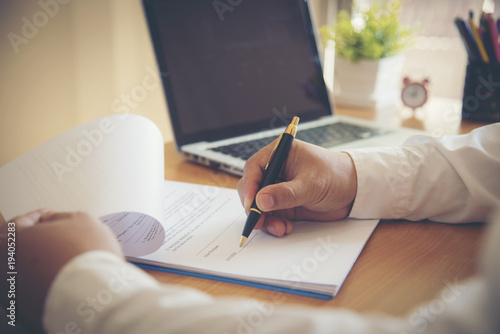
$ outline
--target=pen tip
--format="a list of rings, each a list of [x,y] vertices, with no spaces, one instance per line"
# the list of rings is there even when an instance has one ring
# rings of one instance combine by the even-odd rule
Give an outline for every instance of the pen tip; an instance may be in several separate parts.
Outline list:
[[[241,248],[245,242],[246,242],[247,238],[248,237],[242,236],[241,235],[240,246]]]
[[[298,118],[300,117],[294,116],[291,123],[294,125],[298,125],[300,119]]]

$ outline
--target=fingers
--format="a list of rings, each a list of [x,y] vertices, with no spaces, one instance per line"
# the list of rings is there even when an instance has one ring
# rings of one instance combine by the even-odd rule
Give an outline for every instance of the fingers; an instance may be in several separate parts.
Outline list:
[[[69,212],[60,212],[52,210],[49,210],[43,214],[40,219],[41,224],[42,223],[47,222],[52,222],[60,220],[69,218],[73,213]]]
[[[262,172],[257,169],[253,169],[252,171],[245,174],[245,181],[242,177],[238,183],[237,187],[241,202],[247,214],[252,204],[256,194],[259,189],[259,182],[262,178]]]
[[[263,225],[262,230],[271,234],[278,237],[282,237],[291,233],[293,226],[292,224],[286,217],[278,215],[271,215],[267,214]]]
[[[324,221],[337,220],[346,216],[354,199],[356,192],[356,177],[354,165],[351,158],[346,154],[329,151],[297,140],[293,142],[292,146],[285,165],[282,171],[283,181],[265,187],[259,190],[265,167],[274,144],[272,143],[249,159],[245,167],[244,175],[238,184],[238,190],[241,201],[247,214],[254,198],[259,209],[264,212],[263,216],[256,225],[255,229],[261,229],[277,236],[282,236],[291,232],[292,226],[289,219],[295,220],[299,219]]]
[[[269,157],[275,145],[275,140],[249,159],[245,165],[244,175],[240,180],[237,187],[241,201],[246,211],[248,211],[259,189],[263,176],[265,167],[269,159]],[[300,183],[278,183],[281,187],[279,191],[278,197],[273,196],[273,186],[266,187],[266,191],[259,193],[261,203],[258,202],[259,209],[266,211],[277,210],[284,208],[289,208],[293,206],[281,207],[285,203],[282,199],[297,197],[292,193],[300,187]],[[297,175],[297,171],[294,165],[302,166],[304,163],[300,158],[297,162],[298,157],[305,155],[311,149],[309,144],[295,140],[292,144],[288,158],[282,172],[283,178],[292,181]],[[305,199],[302,198],[295,198],[294,203],[299,203]],[[289,186],[292,187],[287,191],[285,188]],[[304,151],[304,154],[299,154],[299,151]],[[272,195],[270,196],[261,196],[264,194]],[[302,196],[302,190],[299,194]],[[276,203],[277,207],[273,208]]]
[[[241,202],[244,207],[247,214],[259,189],[260,183],[263,177],[264,170],[275,143],[274,141],[252,156],[245,165],[244,170],[244,175],[237,184],[237,188]]]
[[[257,222],[254,228],[254,230],[259,230],[263,228],[265,221],[265,214],[261,214],[258,221]]]
[[[16,224],[17,229],[18,228],[23,228],[27,227],[32,226],[40,221],[41,216],[46,213],[49,209],[40,209],[33,211],[20,216],[15,217],[13,220]]]
[[[293,226],[286,216],[285,212],[275,212],[271,213],[266,213],[262,214],[254,229],[257,230],[262,230],[275,236],[280,237],[290,234]]]
[[[257,205],[261,210],[265,212],[288,209],[303,206],[309,203],[310,194],[300,179],[296,179],[291,181],[279,183],[267,186],[259,191],[256,198]]]

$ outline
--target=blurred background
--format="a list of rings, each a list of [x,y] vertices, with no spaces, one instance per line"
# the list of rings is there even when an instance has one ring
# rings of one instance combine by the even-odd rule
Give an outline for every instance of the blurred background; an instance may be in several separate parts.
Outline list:
[[[1,0],[0,5],[0,74],[0,166],[60,133],[77,125],[96,118],[117,113],[135,113],[150,118],[160,129],[166,141],[172,141],[172,136],[162,89],[141,5],[140,0],[35,0],[27,1]],[[470,9],[478,13],[483,9],[492,12],[497,9],[499,0],[402,0],[401,21],[406,24],[420,27],[416,44],[405,51],[406,58],[403,73],[415,77],[430,76],[432,83],[432,96],[460,99],[462,95],[465,70],[467,60],[465,50],[453,22],[455,16],[466,17]],[[333,21],[341,8],[353,12],[370,5],[372,0],[311,0],[318,27]]]

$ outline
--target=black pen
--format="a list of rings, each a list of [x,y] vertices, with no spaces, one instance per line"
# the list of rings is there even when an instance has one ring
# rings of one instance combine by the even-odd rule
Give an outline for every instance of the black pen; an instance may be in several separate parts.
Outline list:
[[[299,117],[294,117],[291,122],[280,136],[277,141],[266,165],[262,182],[260,186],[259,190],[275,182],[280,171],[288,155],[292,143],[297,131],[297,125],[299,121]],[[241,248],[254,228],[262,213],[260,209],[258,208],[255,200],[254,200],[249,212],[242,234],[240,244]]]

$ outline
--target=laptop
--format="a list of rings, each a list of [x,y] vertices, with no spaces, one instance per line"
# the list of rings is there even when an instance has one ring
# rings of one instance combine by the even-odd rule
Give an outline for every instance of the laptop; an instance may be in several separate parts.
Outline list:
[[[245,162],[255,152],[277,138],[294,116],[298,116],[300,121],[296,138],[335,150],[359,147],[400,144],[410,135],[419,131],[402,128],[382,128],[374,123],[353,118],[336,116],[325,84],[321,62],[317,47],[316,36],[308,0],[143,0],[143,5],[166,99],[177,150],[192,161],[238,175],[242,175]]]

